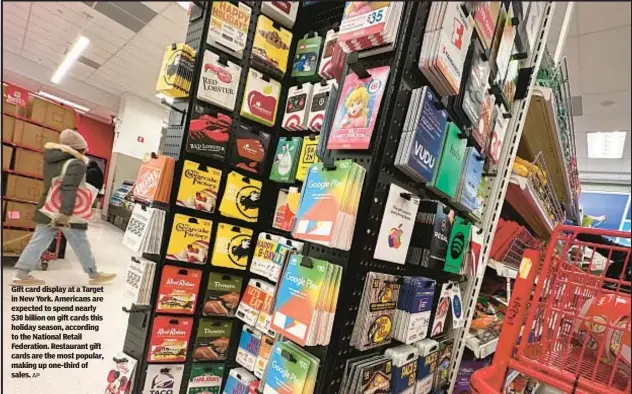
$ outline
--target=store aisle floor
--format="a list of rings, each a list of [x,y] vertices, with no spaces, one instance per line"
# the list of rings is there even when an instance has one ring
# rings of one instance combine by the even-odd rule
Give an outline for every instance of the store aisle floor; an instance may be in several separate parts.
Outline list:
[[[23,341],[11,341],[11,326],[12,322],[10,282],[14,271],[9,264],[4,264],[2,269],[3,301],[3,358],[7,363],[3,371],[3,392],[13,394],[40,392],[44,382],[50,381],[51,385],[46,385],[48,394],[64,394],[70,392],[93,394],[103,393],[107,384],[106,380],[107,374],[112,364],[112,358],[122,347],[127,325],[127,314],[122,311],[124,288],[124,275],[132,252],[122,244],[123,231],[100,219],[95,219],[89,226],[88,235],[99,270],[119,274],[113,283],[104,286],[104,302],[97,305],[97,313],[103,315],[103,321],[99,323],[89,322],[99,326],[99,332],[86,332],[84,338],[87,343],[101,342],[104,360],[90,360],[89,369],[80,369],[38,370],[40,377],[28,379],[11,379],[11,374],[17,371],[10,369],[10,363],[22,360],[11,360],[11,354],[25,352],[21,350],[12,350],[9,344]],[[68,247],[65,259],[51,262],[48,271],[35,271],[34,275],[46,281],[48,286],[61,285],[80,285],[87,284],[88,276],[83,272],[71,247]],[[42,362],[47,360],[24,360],[30,362]],[[59,385],[62,381],[67,383]],[[92,377],[87,379],[86,375]]]

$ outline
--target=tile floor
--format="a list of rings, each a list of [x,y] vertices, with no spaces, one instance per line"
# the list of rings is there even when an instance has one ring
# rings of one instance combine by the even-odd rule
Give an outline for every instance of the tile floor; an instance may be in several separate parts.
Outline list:
[[[71,393],[86,394],[101,394],[105,391],[107,374],[112,364],[112,358],[122,347],[127,325],[127,314],[122,311],[123,300],[124,276],[132,252],[122,245],[123,232],[112,225],[96,218],[90,225],[88,233],[99,271],[116,273],[120,276],[114,282],[105,286],[104,303],[98,305],[97,313],[102,314],[104,320],[100,323],[98,332],[89,332],[84,335],[85,342],[101,342],[105,360],[91,360],[89,369],[51,369],[40,371],[41,376],[35,379],[15,379],[10,376],[15,371],[10,368],[11,352],[11,313],[10,288],[8,284],[12,277],[13,271],[10,264],[2,264],[2,299],[3,325],[2,329],[3,355],[3,394],[23,394],[32,393],[61,394]],[[38,271],[33,274],[46,281],[48,285],[81,285],[87,283],[87,277],[83,272],[71,248],[68,247],[65,259],[51,262],[48,271]],[[24,352],[19,349],[12,352]]]

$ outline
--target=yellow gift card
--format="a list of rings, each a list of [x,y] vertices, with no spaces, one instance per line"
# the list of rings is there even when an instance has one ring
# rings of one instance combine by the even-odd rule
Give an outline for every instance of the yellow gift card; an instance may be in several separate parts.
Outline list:
[[[223,223],[219,223],[211,261],[211,265],[215,266],[241,270],[245,270],[247,266],[253,230],[246,228]]]
[[[178,192],[177,201],[177,205],[208,212],[213,212],[215,211],[220,181],[222,173],[220,170],[189,160],[185,160]]]
[[[234,171],[228,174],[224,194],[219,208],[220,212],[223,216],[230,217],[250,222],[256,222],[258,218],[261,188],[262,183],[254,179],[246,177]]]
[[[310,166],[313,164],[318,162],[318,159],[316,155],[316,151],[320,136],[309,136],[304,138],[300,154],[299,161],[296,174],[296,179],[300,181],[304,181],[307,175]]]
[[[280,26],[277,30],[274,25],[274,21],[261,14],[258,18],[253,46],[252,52],[252,56],[256,59],[271,67],[278,70],[281,74],[285,74],[292,37],[292,33]]]
[[[167,249],[167,259],[189,262],[195,264],[205,264],[208,255],[210,239],[212,227],[212,221],[193,217],[181,214],[175,214]]]
[[[195,52],[188,44],[173,44],[166,47],[161,68],[156,87],[156,90],[172,97],[187,97],[191,82],[188,72],[194,62]]]

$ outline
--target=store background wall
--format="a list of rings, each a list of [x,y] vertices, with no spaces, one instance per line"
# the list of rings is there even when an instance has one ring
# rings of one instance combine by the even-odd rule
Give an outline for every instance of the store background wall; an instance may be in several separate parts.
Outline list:
[[[159,147],[162,126],[162,122],[167,112],[165,107],[153,103],[128,93],[123,95],[120,102],[118,116],[120,119],[120,123],[116,128],[115,138],[113,152],[118,153],[122,153],[140,159],[148,152],[157,152]]]
[[[106,168],[104,169],[105,183],[107,185],[107,179],[108,169],[110,165],[114,138],[114,125],[109,125],[85,116],[80,116],[78,124],[78,130],[86,140],[89,148],[88,151],[89,154],[106,160]]]
[[[106,182],[105,202],[102,216],[107,217],[111,193],[116,190],[123,180],[135,180],[143,158],[147,153],[159,151],[163,120],[168,112],[166,108],[128,93],[121,97],[114,135],[114,143],[108,177],[110,181]]]

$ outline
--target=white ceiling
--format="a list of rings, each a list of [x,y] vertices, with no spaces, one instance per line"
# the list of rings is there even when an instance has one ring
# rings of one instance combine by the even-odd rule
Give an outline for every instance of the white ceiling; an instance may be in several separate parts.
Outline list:
[[[155,87],[165,47],[173,42],[182,42],[186,35],[188,17],[186,11],[174,2],[32,2],[2,1],[2,18],[3,80],[18,84],[35,91],[41,89],[91,108],[94,115],[115,115],[118,111],[120,97],[127,92],[156,102]],[[66,52],[80,34],[90,38],[90,45],[82,55],[88,60],[75,63],[66,78],[58,85],[51,84],[50,78]]]
[[[572,96],[582,96],[583,115],[574,117],[578,164],[581,179],[606,179],[630,181],[631,153],[631,81],[630,77],[631,61],[631,20],[632,4],[628,2],[575,2],[573,15],[564,49],[564,54],[568,61]],[[590,131],[627,131],[624,153],[623,159],[588,159],[585,133]],[[554,22],[550,33],[549,48],[553,48],[559,34],[565,8],[565,3],[558,3],[554,17]],[[614,102],[610,107],[601,104],[608,101]]]

